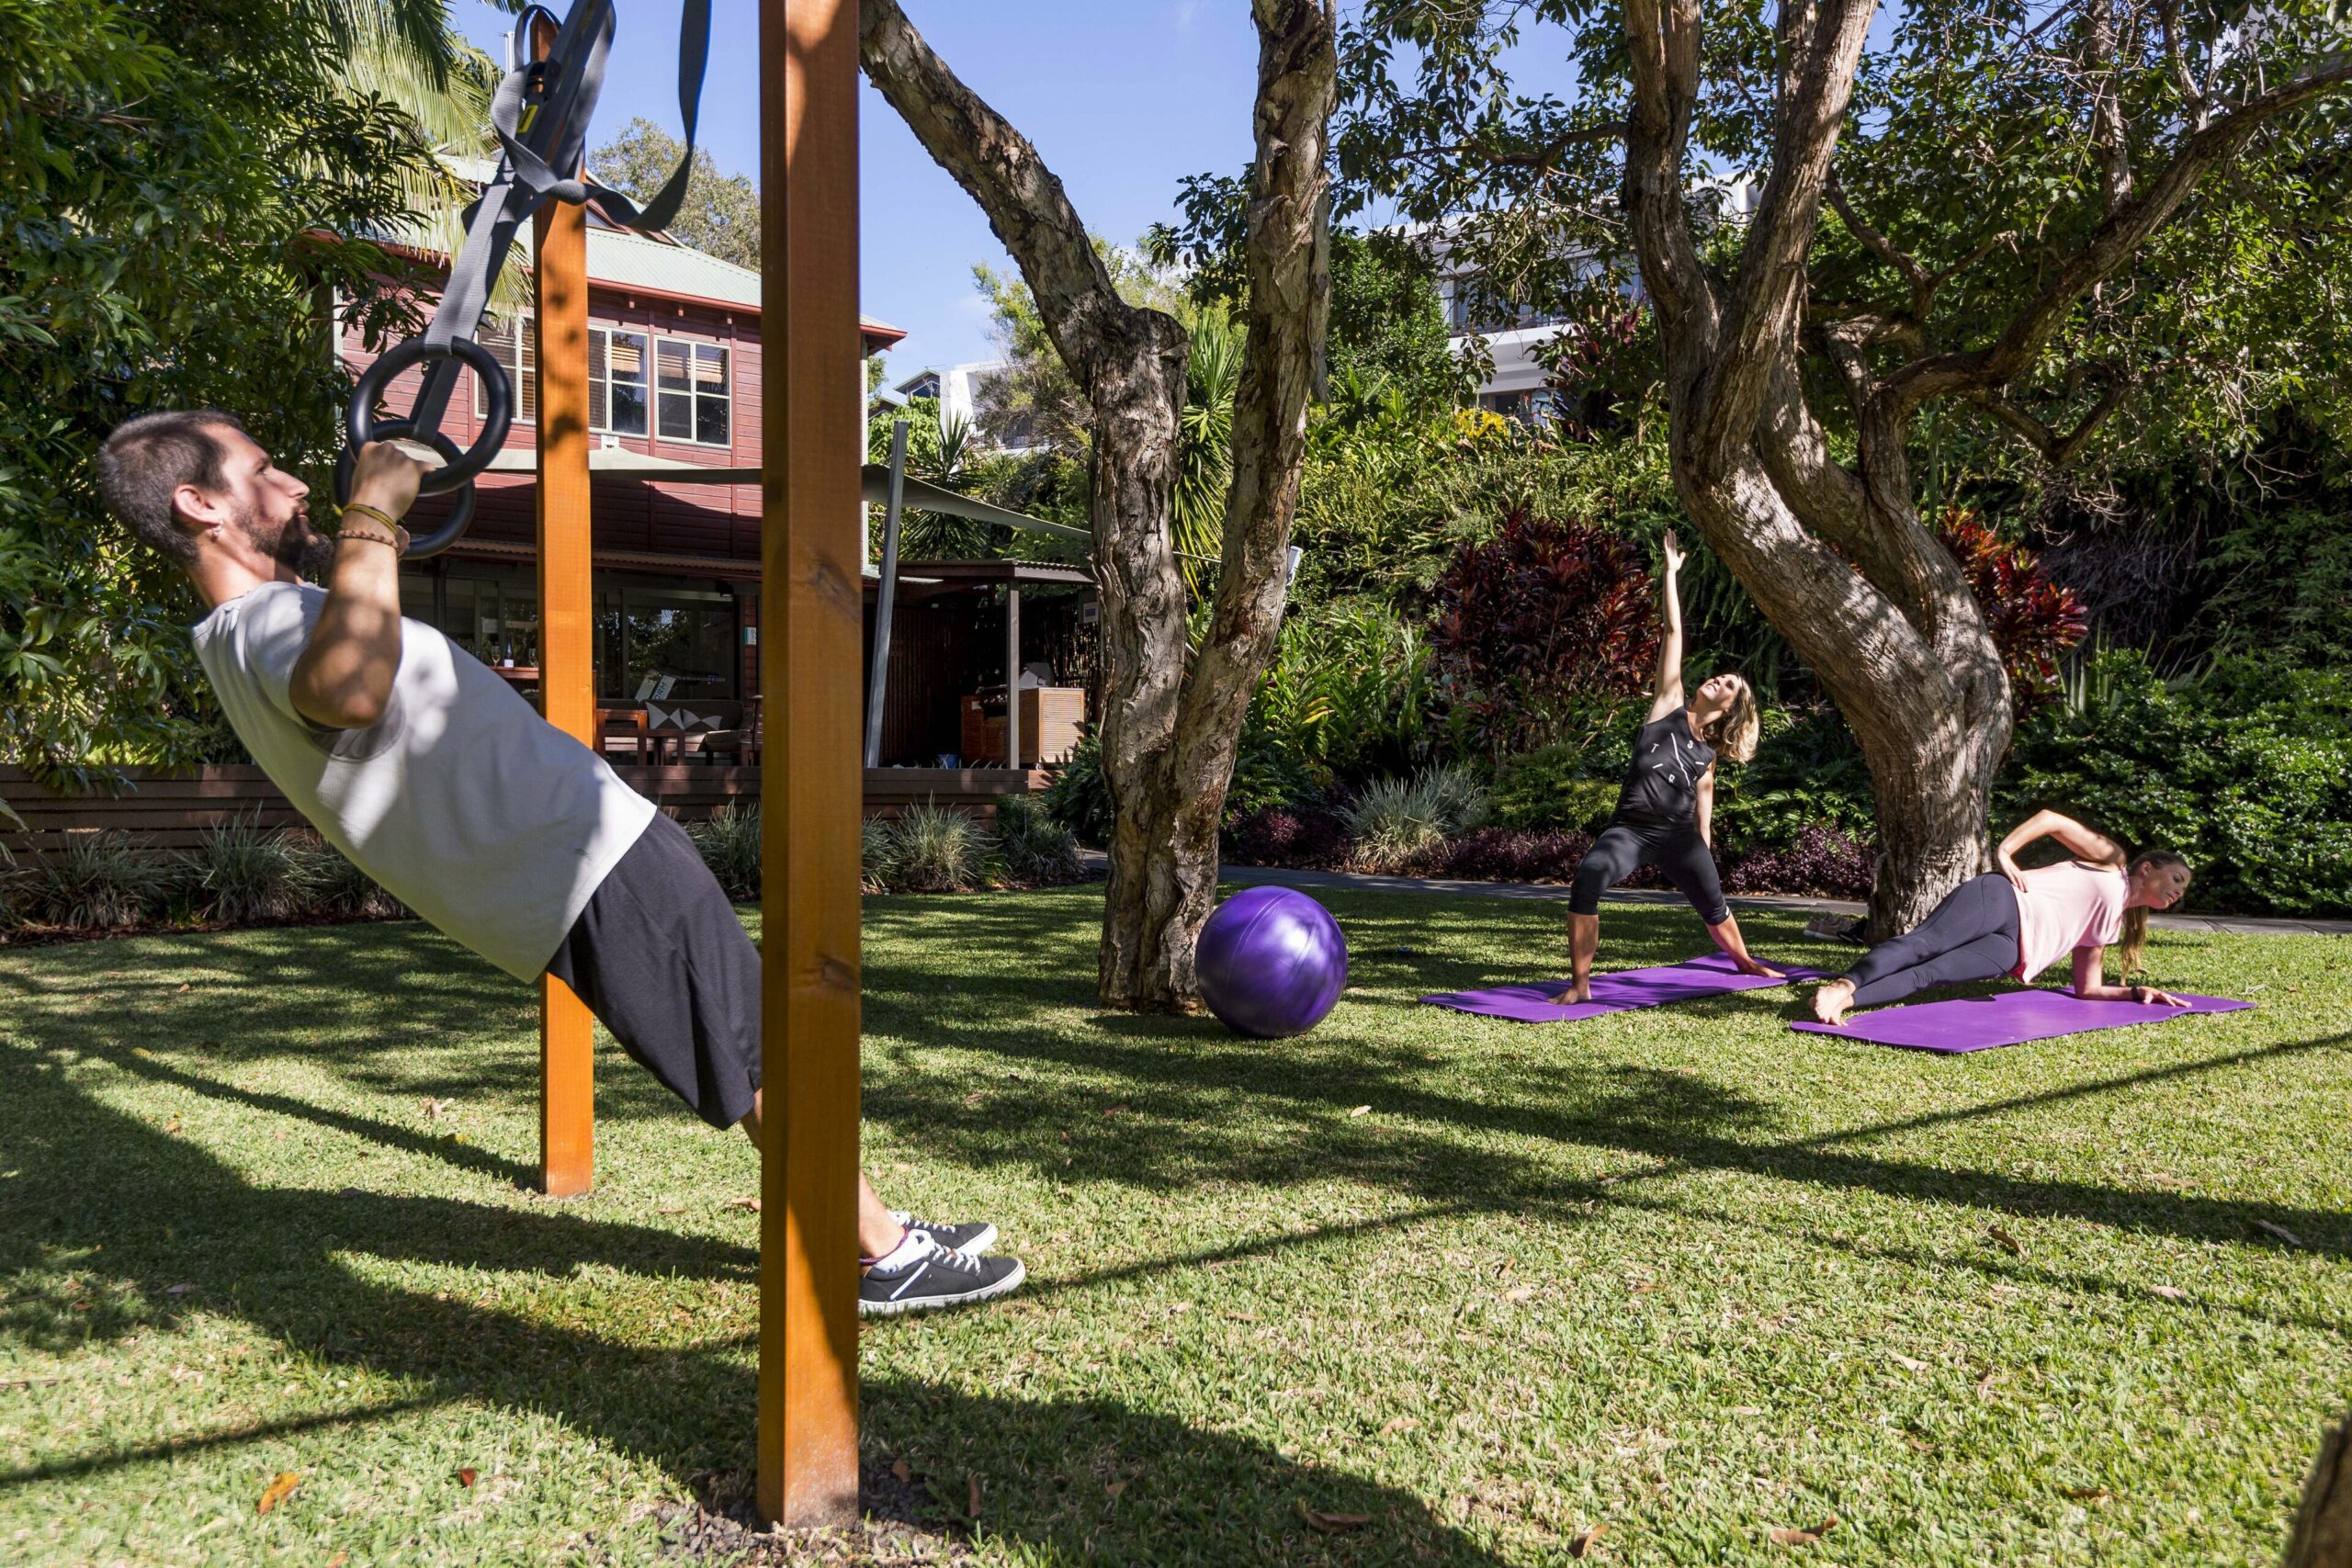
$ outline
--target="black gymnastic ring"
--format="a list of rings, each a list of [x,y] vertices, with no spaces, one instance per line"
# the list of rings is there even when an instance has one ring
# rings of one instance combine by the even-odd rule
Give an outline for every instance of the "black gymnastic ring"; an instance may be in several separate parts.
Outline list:
[[[460,452],[450,443],[447,466],[428,472],[420,482],[421,494],[440,494],[466,486],[492,462],[503,446],[511,424],[514,400],[513,386],[505,368],[489,350],[471,339],[458,338],[439,346],[413,337],[387,351],[364,371],[354,388],[345,411],[346,452],[353,453],[368,443],[384,439],[395,424],[410,426],[401,433],[413,439],[443,440],[438,430],[419,434],[406,417],[377,418],[374,410],[395,377],[414,366],[435,359],[454,357],[473,369],[482,384],[487,411],[474,446]]]
[[[425,558],[445,550],[464,536],[473,517],[477,497],[476,488],[469,479],[450,493],[454,496],[450,516],[429,535],[413,536],[406,554],[407,558]],[[421,435],[415,432],[412,420],[391,419],[377,423],[375,440],[402,439],[425,441],[447,459],[454,459],[459,455],[453,440],[438,431]],[[357,448],[347,445],[336,461],[334,492],[339,506],[349,502]]]

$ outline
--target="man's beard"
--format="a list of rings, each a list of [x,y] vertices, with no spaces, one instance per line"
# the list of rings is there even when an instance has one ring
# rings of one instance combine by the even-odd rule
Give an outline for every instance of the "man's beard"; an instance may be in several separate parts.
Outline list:
[[[292,569],[301,578],[316,581],[323,578],[334,559],[334,541],[311,529],[301,513],[288,516],[273,539],[266,536],[260,520],[250,515],[243,521],[248,537],[277,561]]]

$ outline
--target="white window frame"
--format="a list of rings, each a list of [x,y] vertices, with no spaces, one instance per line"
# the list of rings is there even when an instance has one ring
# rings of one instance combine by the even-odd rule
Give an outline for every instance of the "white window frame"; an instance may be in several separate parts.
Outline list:
[[[591,420],[591,432],[640,439],[651,439],[658,419],[655,399],[655,334],[641,327],[610,322],[591,327],[590,379],[592,386],[601,378],[605,388],[605,418],[603,423]],[[611,423],[610,343],[616,333],[638,338],[643,344],[640,385],[644,394],[645,429],[635,431],[617,429]],[[599,378],[594,339],[602,334],[605,341],[605,374]]]
[[[651,338],[651,361],[649,377],[650,439],[676,444],[695,446],[713,450],[729,450],[733,446],[733,344],[714,342],[706,339],[647,334]],[[724,389],[717,395],[727,404],[728,438],[724,442],[711,443],[694,435],[676,436],[662,434],[662,400],[666,397],[688,399],[690,429],[699,423],[692,418],[697,399],[713,395],[696,391],[691,385],[684,391],[666,389],[661,385],[661,344],[676,344],[687,349],[690,372],[695,352],[706,349],[721,355],[721,382]]]
[[[537,390],[534,377],[537,349],[536,311],[524,311],[514,322],[510,335],[511,351],[499,360],[507,371],[514,392],[512,416],[516,423],[526,423],[537,419]],[[472,409],[477,422],[487,418],[487,394],[481,377],[469,375],[473,386]],[[499,358],[496,349],[486,342],[482,345]],[[524,362],[526,344],[529,348],[527,367]]]

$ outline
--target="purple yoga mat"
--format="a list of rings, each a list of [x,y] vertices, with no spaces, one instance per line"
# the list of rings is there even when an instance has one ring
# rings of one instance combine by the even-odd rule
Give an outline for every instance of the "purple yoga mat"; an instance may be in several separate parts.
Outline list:
[[[1555,999],[1572,989],[1572,980],[1559,980],[1476,991],[1424,996],[1420,1001],[1465,1012],[1530,1022],[1563,1022],[1710,996],[1782,985],[1792,979],[1823,978],[1823,973],[1797,966],[1775,965],[1785,970],[1786,979],[1740,975],[1726,955],[1715,952],[1676,964],[1595,975],[1591,978],[1592,1001],[1565,1005]]]
[[[1849,1016],[1846,1025],[1835,1027],[1814,1021],[1792,1022],[1792,1029],[1893,1046],[1950,1054],[1971,1052],[2091,1031],[2158,1021],[2188,1013],[2220,1013],[2251,1009],[2255,1004],[2236,999],[2182,995],[2188,1007],[2083,999],[2063,990],[2032,988],[1984,997],[1886,1008]]]

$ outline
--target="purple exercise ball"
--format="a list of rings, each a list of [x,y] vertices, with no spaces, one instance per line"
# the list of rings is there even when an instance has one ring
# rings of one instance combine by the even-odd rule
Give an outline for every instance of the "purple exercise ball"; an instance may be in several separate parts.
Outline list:
[[[1238,1032],[1267,1039],[1306,1032],[1331,1010],[1345,986],[1348,970],[1346,940],[1334,918],[1315,899],[1293,889],[1260,886],[1237,894],[1216,909],[1204,927],[1196,949],[1196,975],[1201,993],[1214,1015]]]

